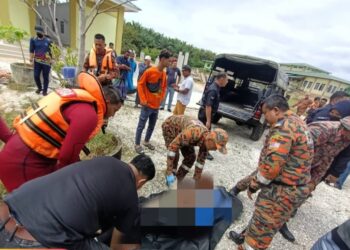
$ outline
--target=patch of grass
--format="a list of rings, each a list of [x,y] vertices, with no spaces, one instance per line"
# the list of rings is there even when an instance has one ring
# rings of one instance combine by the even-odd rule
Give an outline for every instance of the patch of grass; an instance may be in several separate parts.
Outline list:
[[[12,127],[12,124],[15,117],[19,115],[19,112],[17,111],[7,112],[5,113],[0,111],[0,115],[5,121],[9,127]]]
[[[100,133],[96,135],[93,139],[88,142],[86,146],[88,147],[91,152],[87,157],[83,152],[80,155],[81,160],[85,160],[90,159],[96,156],[105,156],[110,154],[115,149],[118,144],[118,141],[113,134],[109,133],[103,134],[101,131]]]
[[[18,114],[19,113],[15,111],[9,112],[6,113],[0,110],[0,117],[5,121],[9,128],[12,128],[12,124],[14,119]],[[0,141],[0,151],[4,144],[3,143],[3,142]],[[1,193],[1,188],[0,190],[0,195]]]
[[[9,89],[14,90],[20,92],[27,92],[31,89],[29,89],[29,85],[22,84],[18,84],[13,81],[11,81],[7,86]]]

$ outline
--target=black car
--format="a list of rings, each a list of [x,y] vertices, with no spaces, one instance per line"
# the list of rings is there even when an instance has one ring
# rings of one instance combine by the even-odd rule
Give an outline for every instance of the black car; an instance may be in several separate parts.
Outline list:
[[[220,103],[218,111],[212,119],[212,123],[216,123],[223,117],[234,120],[239,125],[246,125],[253,129],[250,138],[255,141],[260,139],[266,127],[265,119],[261,109],[261,103],[266,97],[272,94],[284,94],[288,86],[288,76],[281,71],[278,63],[271,61],[250,56],[231,54],[220,54],[215,58],[209,78],[204,91],[214,82],[215,75],[219,72],[226,72],[228,76],[229,81],[225,88],[222,88],[220,92]]]

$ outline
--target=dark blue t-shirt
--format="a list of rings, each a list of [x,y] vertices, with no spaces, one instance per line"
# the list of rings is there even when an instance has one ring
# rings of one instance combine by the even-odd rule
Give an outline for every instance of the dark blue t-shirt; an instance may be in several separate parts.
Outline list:
[[[48,64],[50,63],[51,52],[50,49],[51,41],[47,38],[43,37],[45,38],[40,39],[37,37],[35,38],[31,38],[30,41],[30,49],[29,47],[30,53],[34,53],[34,58],[35,62],[43,63]]]
[[[179,69],[177,68],[172,68],[168,67],[166,71],[167,77],[167,86],[170,87],[172,86],[170,85],[176,83],[176,79],[179,77],[181,77],[181,73]]]
[[[130,63],[127,57],[126,59],[124,56],[118,56],[117,59],[117,63],[119,64],[123,64],[129,67],[130,67]],[[120,73],[120,78],[125,80],[126,79],[128,74],[128,70],[122,70],[121,68]]]
[[[202,105],[203,107],[207,106],[211,106],[212,108],[212,114],[214,114],[218,111],[220,100],[220,87],[214,82],[210,84],[205,91],[202,100]]]
[[[86,161],[82,161],[75,163],[48,175],[27,182],[7,196],[4,200],[10,208],[11,212],[16,215],[16,219],[45,247],[84,250],[88,249],[95,250],[109,249],[101,243],[96,242],[94,238],[98,230],[106,231],[114,226],[129,237],[128,240],[138,240],[139,220],[139,206],[134,174],[127,164],[112,157],[101,157]]]
[[[307,124],[318,121],[329,121],[331,118],[329,114],[333,106],[330,104],[328,104],[323,107],[315,110],[310,114],[307,116],[306,121]]]

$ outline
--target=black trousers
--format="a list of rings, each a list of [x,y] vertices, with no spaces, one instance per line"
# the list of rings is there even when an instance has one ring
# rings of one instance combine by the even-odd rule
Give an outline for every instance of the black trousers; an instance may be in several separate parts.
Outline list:
[[[336,177],[338,177],[346,170],[347,166],[347,164],[350,160],[350,144],[349,146],[339,153],[337,157],[333,160],[332,164],[328,170],[326,176],[325,174],[324,178],[328,176],[330,174]]]
[[[205,108],[201,107],[199,110],[198,115],[198,119],[205,125],[207,120],[205,110]]]

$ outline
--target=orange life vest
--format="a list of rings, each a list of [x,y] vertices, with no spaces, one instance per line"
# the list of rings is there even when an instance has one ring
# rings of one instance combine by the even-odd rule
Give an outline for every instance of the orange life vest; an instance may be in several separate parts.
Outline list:
[[[104,118],[107,108],[106,102],[103,93],[102,89],[96,77],[85,72],[83,72],[78,75],[77,81],[81,89],[66,89],[68,88],[57,89],[41,99],[37,103],[33,103],[31,107],[24,112],[19,116],[15,118],[13,125],[19,135],[26,145],[36,152],[48,158],[58,159],[60,148],[69,126],[62,114],[62,108],[67,105],[78,102],[90,103],[95,107],[98,118],[98,123],[96,128],[89,137],[89,140],[98,133],[104,122]]]
[[[102,74],[104,74],[108,72],[108,70],[111,70],[116,67],[113,65],[112,54],[113,50],[106,48],[106,52],[102,60],[102,63],[100,68],[99,75]],[[95,47],[93,45],[93,47],[90,52],[89,57],[89,69],[90,73],[95,74],[97,73],[96,70],[98,68],[98,64],[97,60]]]

